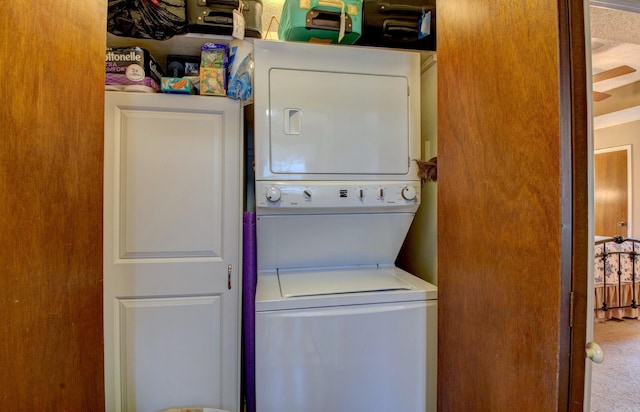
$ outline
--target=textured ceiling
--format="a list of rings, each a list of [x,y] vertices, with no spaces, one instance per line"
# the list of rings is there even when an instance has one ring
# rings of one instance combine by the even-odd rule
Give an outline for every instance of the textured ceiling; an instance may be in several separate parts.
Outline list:
[[[593,84],[594,90],[603,92],[617,88],[640,80],[640,13],[612,9],[590,6],[592,47],[592,70],[594,74],[623,65],[628,65],[637,70],[636,72]]]
[[[633,73],[623,75],[612,79],[594,83],[593,90],[599,92],[605,92],[611,96],[593,104],[594,130],[640,119],[640,0],[605,0],[601,1],[591,0],[592,5],[589,9],[590,19],[592,73],[596,74],[615,67],[626,65],[637,70]],[[595,3],[609,7],[596,7]]]

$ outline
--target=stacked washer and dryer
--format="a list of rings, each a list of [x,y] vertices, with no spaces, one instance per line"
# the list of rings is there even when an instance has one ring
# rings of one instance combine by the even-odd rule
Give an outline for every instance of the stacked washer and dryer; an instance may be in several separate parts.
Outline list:
[[[255,331],[256,406],[258,412],[365,412],[390,411],[415,412],[436,409],[437,287],[399,268],[394,263],[420,202],[420,186],[415,159],[420,158],[420,55],[416,52],[372,48],[255,40],[254,44],[257,277]]]

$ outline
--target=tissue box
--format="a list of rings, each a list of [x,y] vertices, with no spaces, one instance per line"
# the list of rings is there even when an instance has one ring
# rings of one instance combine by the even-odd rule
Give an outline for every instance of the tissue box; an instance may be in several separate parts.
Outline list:
[[[200,76],[200,95],[215,95],[226,96],[226,80],[228,61],[228,48],[226,45],[210,43],[206,43],[201,49]]]
[[[107,48],[106,57],[106,67],[105,86],[106,90],[132,91],[149,92],[160,92],[160,80],[163,74],[162,70],[147,50],[139,47],[124,47],[122,48]]]
[[[161,90],[163,93],[180,94],[195,94],[195,89],[191,79],[185,77],[181,78],[175,77],[162,77],[161,82]]]

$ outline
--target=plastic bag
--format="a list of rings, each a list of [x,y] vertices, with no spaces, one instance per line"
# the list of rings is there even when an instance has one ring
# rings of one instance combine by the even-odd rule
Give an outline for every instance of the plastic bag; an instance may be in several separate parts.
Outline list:
[[[253,44],[242,40],[234,39],[229,43],[229,52],[230,56],[229,61],[228,79],[227,96],[237,100],[242,99],[246,105],[253,100],[253,73],[254,69],[253,52]]]
[[[178,34],[183,34],[187,32],[187,25],[185,0],[108,0],[107,31],[118,36],[159,40],[166,40]]]

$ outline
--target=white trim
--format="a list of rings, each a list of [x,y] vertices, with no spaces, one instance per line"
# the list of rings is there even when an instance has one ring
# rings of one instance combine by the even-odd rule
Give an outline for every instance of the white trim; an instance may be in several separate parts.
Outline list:
[[[628,145],[615,146],[594,150],[594,155],[604,153],[619,151],[626,151],[627,157],[627,181],[628,185],[627,190],[628,205],[627,216],[627,233],[626,237],[633,237],[633,184],[632,180],[633,176],[632,149],[632,145],[628,144]]]
[[[640,5],[637,1],[621,0],[590,0],[590,5],[592,6],[601,7],[620,10],[625,11],[636,12],[640,12]]]
[[[605,128],[621,124],[628,123],[633,121],[640,120],[640,106],[636,106],[630,108],[594,117],[594,130],[602,129]]]

